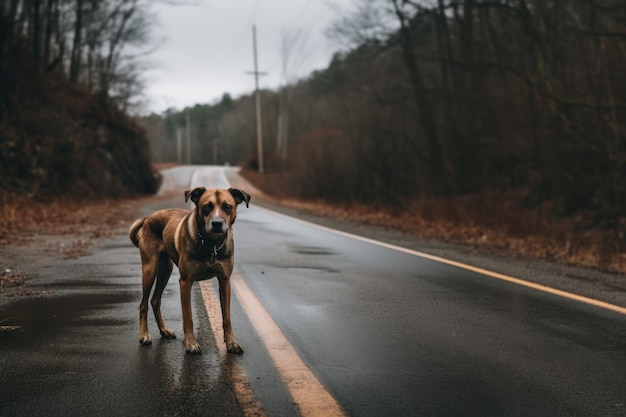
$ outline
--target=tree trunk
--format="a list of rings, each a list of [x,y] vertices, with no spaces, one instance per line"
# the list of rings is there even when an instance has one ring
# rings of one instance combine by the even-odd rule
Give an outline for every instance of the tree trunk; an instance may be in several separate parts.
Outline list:
[[[53,19],[53,11],[56,0],[48,0],[46,8],[45,27],[43,58],[44,65],[48,64],[50,60],[50,54],[52,37]]]
[[[41,4],[41,0],[33,0],[32,35],[32,54],[33,60],[36,66],[39,64],[40,57],[41,29],[40,30],[41,24],[40,14]]]
[[[426,133],[426,140],[428,159],[426,162],[429,168],[430,177],[430,182],[433,187],[433,191],[440,190],[440,186],[446,187],[450,185],[450,180],[454,175],[454,170],[442,146],[434,118],[431,104],[429,101],[427,91],[424,85],[417,60],[414,53],[409,25],[407,18],[401,9],[399,4],[399,0],[390,0],[394,7],[395,12],[400,24],[401,46],[402,44],[403,57],[409,73],[413,90],[414,98],[418,111],[421,123]]]
[[[102,71],[100,80],[100,93],[105,101],[108,99],[108,95],[111,85],[111,77],[115,63],[116,54],[118,53],[119,48],[122,43],[122,39],[128,24],[136,10],[136,6],[137,0],[134,0],[129,3],[133,4],[122,14],[121,21],[117,30],[109,43],[109,52],[105,62],[105,66]]]
[[[76,15],[74,29],[74,33],[73,46],[71,56],[70,71],[70,75],[69,77],[70,81],[76,83],[79,77],[81,61],[82,37],[82,28],[83,6],[83,0],[76,0]]]

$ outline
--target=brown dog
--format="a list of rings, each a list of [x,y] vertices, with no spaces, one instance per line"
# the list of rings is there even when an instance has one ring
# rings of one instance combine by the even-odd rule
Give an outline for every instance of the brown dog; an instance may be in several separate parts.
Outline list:
[[[140,344],[149,346],[152,342],[147,323],[148,299],[155,280],[156,286],[151,303],[162,338],[176,338],[175,333],[166,327],[160,311],[161,297],[171,274],[174,263],[178,266],[180,274],[179,280],[184,332],[185,338],[184,342],[187,353],[200,354],[202,350],[194,337],[191,301],[192,282],[218,277],[224,337],[228,352],[242,354],[243,350],[233,336],[230,317],[230,278],[234,264],[234,244],[232,226],[235,221],[237,205],[243,202],[248,206],[250,195],[238,189],[208,189],[199,187],[185,192],[185,202],[191,199],[196,206],[194,210],[174,209],[160,210],[145,218],[136,220],[131,226],[129,232],[130,239],[140,250],[142,266],[142,279],[143,295],[140,307]]]

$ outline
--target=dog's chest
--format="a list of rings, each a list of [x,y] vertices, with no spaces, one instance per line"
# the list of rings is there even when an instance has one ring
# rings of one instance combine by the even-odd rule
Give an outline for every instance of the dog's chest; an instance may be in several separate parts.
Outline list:
[[[188,267],[188,272],[194,281],[206,280],[218,276],[225,276],[227,272],[226,268],[229,261],[229,259],[219,259],[220,254],[211,251],[207,252],[203,252],[202,254],[196,254],[196,256],[192,256],[187,263]]]

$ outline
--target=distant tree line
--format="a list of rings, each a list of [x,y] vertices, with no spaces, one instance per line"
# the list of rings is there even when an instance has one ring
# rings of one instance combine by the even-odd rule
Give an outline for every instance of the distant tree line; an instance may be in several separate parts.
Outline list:
[[[613,230],[620,245],[625,243],[626,221],[626,4],[623,0],[363,0],[352,14],[342,19],[328,32],[345,50],[336,54],[328,68],[275,91],[263,91],[265,148],[275,170],[280,170],[292,186],[290,191],[300,197],[352,201],[377,201],[484,194],[496,198],[513,198],[518,206],[535,209],[537,229],[555,217],[579,216],[581,227],[599,227]],[[230,162],[239,162],[254,155],[254,113],[250,96],[206,106],[213,132],[207,135],[228,144]],[[208,152],[204,162],[211,162],[210,149],[200,136],[198,144]],[[164,119],[184,126],[175,111]],[[162,137],[166,144],[172,141],[171,131]],[[286,94],[291,98],[286,104],[280,98]]]
[[[140,124],[146,131],[151,142],[152,158],[155,162],[173,162],[197,164],[219,164],[236,163],[245,159],[255,151],[251,146],[247,146],[238,138],[234,139],[229,134],[230,130],[226,131],[230,118],[237,115],[243,117],[236,122],[238,129],[243,129],[246,123],[255,123],[246,114],[245,106],[249,104],[245,98],[234,101],[229,94],[224,94],[220,101],[212,105],[205,105],[199,104],[181,111],[169,109],[161,115],[153,115],[139,119]]]

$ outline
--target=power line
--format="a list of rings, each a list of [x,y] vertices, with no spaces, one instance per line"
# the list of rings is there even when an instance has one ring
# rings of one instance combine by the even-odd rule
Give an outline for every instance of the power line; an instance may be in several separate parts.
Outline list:
[[[257,0],[254,5],[250,13],[246,23],[242,28],[241,32],[236,42],[234,47],[231,51],[229,60],[232,61],[232,58],[236,55],[240,48],[246,36],[248,29],[254,20],[255,19],[259,4],[260,4],[260,0]]]
[[[247,21],[242,31],[241,36],[241,37],[238,42],[238,46],[245,37],[246,36],[247,28],[249,28],[252,23],[256,18],[257,12],[260,2],[260,0],[257,0],[254,5]]]

